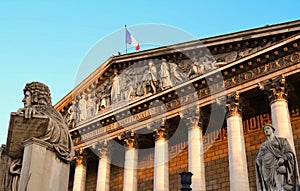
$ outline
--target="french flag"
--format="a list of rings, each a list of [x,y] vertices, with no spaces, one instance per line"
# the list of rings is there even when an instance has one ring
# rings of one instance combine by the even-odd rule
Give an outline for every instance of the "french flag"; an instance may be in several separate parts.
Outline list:
[[[140,49],[140,45],[139,44],[136,40],[130,33],[127,29],[128,28],[125,28],[126,32],[126,43],[131,45],[135,46],[135,49],[138,50]]]

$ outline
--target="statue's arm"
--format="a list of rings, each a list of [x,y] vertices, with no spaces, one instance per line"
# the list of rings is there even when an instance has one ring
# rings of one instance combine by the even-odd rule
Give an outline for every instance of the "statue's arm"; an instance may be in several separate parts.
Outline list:
[[[261,148],[261,146],[257,154],[256,160],[256,164],[260,166],[262,163],[262,158],[263,152]]]
[[[30,118],[34,115],[36,114],[36,109],[33,107],[30,107],[26,108],[22,108],[18,109],[17,113],[18,115],[23,114],[24,114],[25,119],[26,118]]]
[[[294,160],[295,155],[287,139],[285,137],[283,141],[283,146],[284,150],[283,155],[282,157],[284,161],[287,161]]]

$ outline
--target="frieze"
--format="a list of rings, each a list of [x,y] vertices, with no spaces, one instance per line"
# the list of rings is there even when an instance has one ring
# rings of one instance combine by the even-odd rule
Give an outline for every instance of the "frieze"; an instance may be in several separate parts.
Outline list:
[[[139,121],[142,121],[154,116],[162,113],[165,112],[165,106],[167,110],[168,111],[180,107],[181,103],[178,98],[169,102],[164,105],[157,106],[136,114],[120,120],[115,123],[105,126],[99,128],[90,132],[81,135],[81,140],[83,141],[94,137],[99,136],[114,130],[128,126],[135,124]]]
[[[105,133],[132,125],[133,125],[139,122],[139,121],[143,121],[152,117],[157,116],[166,112],[166,111],[170,111],[175,109],[178,108],[184,104],[186,104],[194,102],[197,98],[190,95],[186,95],[181,98],[178,98],[170,101],[165,104],[160,105],[138,113],[130,116],[124,119],[119,120],[115,123],[108,125],[100,127],[97,129],[87,133],[82,134],[81,139],[83,141],[92,138],[96,136],[99,136]]]
[[[240,73],[235,75],[228,78],[224,81],[225,88],[229,88],[258,77],[263,76],[267,74],[275,71],[284,67],[286,67],[300,62],[300,55],[299,51],[294,53],[278,59],[274,61],[258,66],[245,72]]]

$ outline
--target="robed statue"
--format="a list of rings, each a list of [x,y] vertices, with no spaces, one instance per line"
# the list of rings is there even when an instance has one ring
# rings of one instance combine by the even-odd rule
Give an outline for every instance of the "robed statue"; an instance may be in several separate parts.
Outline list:
[[[74,157],[74,151],[72,141],[70,135],[68,131],[68,127],[65,121],[60,113],[53,108],[51,100],[50,92],[49,88],[45,84],[38,82],[27,83],[23,91],[24,93],[24,98],[22,101],[24,104],[24,108],[19,109],[17,113],[24,113],[24,118],[31,118],[35,114],[46,116],[49,120],[45,135],[38,137],[39,139],[50,143],[53,147],[58,157],[62,160],[68,162],[72,161]]]
[[[293,191],[298,181],[297,167],[296,158],[294,152],[291,147],[287,139],[285,138],[278,137],[274,135],[275,129],[271,124],[266,124],[263,129],[267,139],[260,147],[256,160],[256,173],[257,191]]]
[[[44,134],[37,137],[33,137],[45,142],[51,145],[56,155],[59,159],[65,163],[71,162],[74,158],[74,150],[72,142],[70,135],[68,131],[68,127],[65,121],[60,113],[53,108],[51,100],[50,92],[49,88],[45,84],[38,82],[27,83],[23,91],[24,93],[24,97],[22,101],[24,103],[24,107],[19,109],[15,115],[26,119],[25,122],[31,118],[35,118],[35,116],[41,116],[49,122],[45,126]],[[15,157],[7,156],[6,169],[5,175],[0,182],[3,186],[5,191],[17,191],[22,167],[22,152],[19,157]],[[23,134],[27,134],[31,134],[25,132]]]

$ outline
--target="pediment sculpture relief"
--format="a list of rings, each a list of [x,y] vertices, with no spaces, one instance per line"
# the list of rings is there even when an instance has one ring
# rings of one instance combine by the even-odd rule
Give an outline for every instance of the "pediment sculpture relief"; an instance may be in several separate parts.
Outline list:
[[[121,70],[114,69],[113,75],[111,75],[98,87],[91,93],[82,93],[77,100],[72,102],[65,115],[69,128],[74,128],[75,124],[81,121],[89,119],[98,114],[98,112],[103,110],[112,104],[128,101],[150,94],[155,94],[166,89],[176,86],[189,79],[199,76],[228,64],[238,59],[258,51],[271,45],[272,41],[265,41],[254,47],[247,46],[241,47],[239,51],[234,51],[213,55],[209,53],[203,53],[199,56],[194,52],[190,58],[184,58],[184,55],[180,54],[179,55],[167,56],[168,60],[164,59],[151,59],[139,61],[125,69]]]
[[[166,58],[161,60],[148,60],[143,62],[139,62],[131,66],[119,73],[116,72],[114,76],[113,81],[111,92],[111,99],[112,103],[119,103],[117,102],[132,100],[132,99],[150,94],[154,94],[158,92],[175,86],[183,82],[187,79],[186,74],[175,64],[171,62],[167,62]]]

